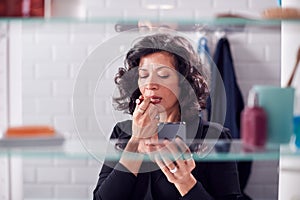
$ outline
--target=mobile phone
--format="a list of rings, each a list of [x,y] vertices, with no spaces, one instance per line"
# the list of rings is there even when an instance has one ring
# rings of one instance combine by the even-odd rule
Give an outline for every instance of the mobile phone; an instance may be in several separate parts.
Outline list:
[[[166,139],[171,140],[175,139],[176,136],[180,137],[181,139],[185,141],[186,139],[186,123],[184,122],[165,122],[163,123],[159,123],[158,126],[158,138],[161,139]]]

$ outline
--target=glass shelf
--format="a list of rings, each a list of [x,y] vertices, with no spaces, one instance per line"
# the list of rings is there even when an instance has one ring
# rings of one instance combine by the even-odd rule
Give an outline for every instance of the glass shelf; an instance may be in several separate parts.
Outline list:
[[[135,23],[141,21],[149,21],[155,23],[162,23],[164,22],[182,24],[207,24],[220,25],[224,24],[224,25],[228,24],[235,25],[246,25],[244,24],[253,25],[260,25],[264,26],[275,25],[280,25],[281,22],[286,21],[294,22],[299,23],[300,19],[276,19],[254,18],[249,18],[227,17],[212,17],[184,18],[180,18],[172,17],[172,18],[160,16],[158,17],[108,17],[102,16],[104,17],[0,17],[0,21],[21,21],[25,22],[30,21],[34,21],[57,22],[84,22],[107,23],[113,23],[118,22],[131,23]]]
[[[144,28],[150,24],[150,26],[170,28],[179,31],[193,31],[191,32],[200,31],[213,31],[220,30],[228,32],[238,32],[273,31],[277,31],[281,29],[281,22],[288,21],[294,23],[299,23],[300,20],[296,20],[260,19],[239,18],[229,17],[218,18],[212,17],[191,19],[187,18],[184,19],[180,18],[169,18],[159,16],[161,17],[139,18],[134,18],[114,17],[92,17],[88,18],[64,17],[57,17],[45,18],[41,17],[23,18],[0,18],[0,22],[12,22],[17,21],[25,23],[87,23],[110,24],[115,24],[115,31],[120,32],[140,27],[140,28]]]
[[[51,157],[67,159],[96,159],[100,161],[108,160],[115,161],[119,159],[123,151],[116,147],[116,144],[122,144],[126,142],[114,141],[82,141],[75,140],[71,141],[66,141],[63,145],[57,146],[45,146],[23,147],[0,147],[0,156],[20,156],[25,158],[30,157],[47,158]],[[194,152],[192,153],[193,157],[196,161],[224,161],[237,160],[241,161],[252,160],[278,160],[280,156],[286,155],[291,156],[300,156],[300,152],[291,150],[288,145],[281,145],[267,144],[264,149],[252,149],[246,148],[240,140],[232,140],[230,144],[220,140],[217,142],[216,140],[204,141],[200,141],[186,142]],[[143,159],[149,160],[148,155]],[[136,157],[136,154],[132,155]]]

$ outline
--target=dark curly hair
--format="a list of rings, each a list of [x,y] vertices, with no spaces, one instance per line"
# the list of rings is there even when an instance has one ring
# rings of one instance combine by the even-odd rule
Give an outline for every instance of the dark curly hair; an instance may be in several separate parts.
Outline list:
[[[115,97],[114,100],[115,106],[117,110],[122,110],[130,114],[132,114],[136,106],[135,101],[141,94],[138,85],[138,75],[137,70],[142,57],[157,52],[167,52],[173,57],[176,70],[182,75],[179,80],[180,94],[179,98],[181,113],[182,117],[188,117],[193,113],[195,113],[195,109],[198,111],[205,108],[208,95],[208,75],[206,70],[201,63],[198,55],[194,50],[190,42],[183,37],[164,33],[159,33],[152,35],[146,36],[136,43],[128,52],[124,61],[124,67],[119,68],[118,72],[115,77],[115,82],[119,90],[119,97]],[[181,79],[185,79],[190,84],[180,84],[182,83]],[[195,96],[195,99],[190,97]]]

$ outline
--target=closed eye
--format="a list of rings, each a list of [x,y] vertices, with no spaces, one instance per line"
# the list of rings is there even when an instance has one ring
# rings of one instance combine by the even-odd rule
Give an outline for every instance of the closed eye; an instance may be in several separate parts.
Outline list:
[[[158,75],[159,77],[163,79],[167,79],[170,75]]]
[[[170,75],[170,69],[166,67],[162,67],[158,69],[157,72],[158,77],[163,78],[161,79],[165,79],[169,77]]]
[[[144,79],[148,77],[148,75],[139,75],[140,80],[141,79]]]
[[[140,69],[138,74],[139,76],[139,78],[144,79],[142,78],[147,78],[149,76],[149,72],[148,71],[144,69]]]

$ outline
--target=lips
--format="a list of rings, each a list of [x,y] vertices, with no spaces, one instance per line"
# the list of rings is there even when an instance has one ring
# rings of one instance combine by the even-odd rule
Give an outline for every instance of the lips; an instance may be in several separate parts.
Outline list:
[[[151,96],[149,97],[151,101],[151,103],[156,104],[160,103],[162,99],[162,97],[156,96]]]

